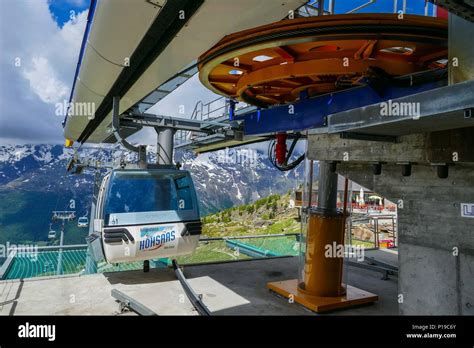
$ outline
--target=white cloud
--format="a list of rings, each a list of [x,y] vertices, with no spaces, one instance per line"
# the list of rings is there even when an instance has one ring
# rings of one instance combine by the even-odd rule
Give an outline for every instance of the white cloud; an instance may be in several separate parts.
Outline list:
[[[0,58],[0,143],[63,143],[61,122],[64,118],[56,116],[54,103],[68,99],[72,84],[87,17],[87,11],[77,14],[76,18],[59,27],[49,9],[47,0],[0,0],[0,21],[1,31],[0,50],[2,54]],[[185,117],[189,117],[197,101],[207,102],[217,96],[201,85],[196,76],[166,98],[166,102],[159,103],[149,112]],[[152,144],[156,143],[156,134],[153,129],[146,129],[135,136],[139,141]],[[80,6],[83,0],[67,0],[71,5]],[[185,108],[185,114],[179,114],[178,109],[183,104]],[[15,67],[15,59],[20,59],[21,66]]]
[[[49,9],[47,0],[0,0],[0,7],[0,76],[0,142],[27,143],[56,143],[63,142],[61,122],[62,118],[55,115],[55,103],[68,100],[87,18],[87,11],[78,14],[75,21],[69,21],[60,29]]]
[[[63,139],[61,122],[64,118],[56,116],[55,103],[67,102],[72,84],[87,17],[87,11],[77,14],[76,19],[66,23],[60,28],[49,11],[48,0],[0,0],[0,143],[62,143]],[[196,103],[200,100],[205,103],[219,97],[202,86],[196,75],[148,112],[152,113],[182,117],[190,117]],[[148,128],[135,135],[129,140],[145,144],[156,144],[156,134],[153,128]],[[20,59],[21,65],[15,66],[16,59]],[[82,0],[67,0],[75,3]],[[184,105],[184,114],[179,113],[182,109]],[[267,145],[255,145],[263,148]]]
[[[23,70],[22,74],[29,82],[30,87],[40,98],[44,103],[55,103],[60,102],[63,98],[67,98],[69,89],[65,84],[58,80],[56,72],[51,66],[46,58],[42,57],[32,57],[32,70]]]

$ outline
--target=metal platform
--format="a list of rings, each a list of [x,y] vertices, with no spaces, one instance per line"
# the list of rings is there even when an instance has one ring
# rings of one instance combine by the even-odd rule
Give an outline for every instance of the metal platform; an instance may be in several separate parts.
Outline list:
[[[204,121],[202,128],[203,132],[201,133],[190,130],[179,130],[175,138],[175,148],[185,150],[190,150],[199,153],[203,153],[228,147],[228,148],[268,140],[264,137],[250,136],[244,134],[242,121],[234,121],[230,115],[230,100],[223,97],[220,97],[204,104],[201,100],[197,103],[190,119],[195,122]],[[256,110],[256,107],[249,105],[236,105],[233,111],[233,116],[237,117]],[[205,122],[210,123],[207,127]],[[215,125],[222,125],[220,127]]]
[[[63,276],[22,280],[0,281],[0,315],[120,315],[119,306],[111,295],[111,290],[116,289],[133,298],[159,315],[197,315],[196,311],[189,300],[171,268],[152,269],[147,273],[138,270],[79,276]],[[314,314],[299,305],[285,301],[266,290],[267,282],[284,280],[295,276],[298,268],[298,257],[280,258],[198,265],[184,267],[184,273],[191,286],[214,315],[309,315]],[[378,294],[379,300],[375,304],[330,313],[334,315],[398,315],[397,292],[397,283],[395,279],[381,280],[378,273],[369,270],[349,267],[348,284]],[[124,312],[128,315],[134,315],[134,312]]]

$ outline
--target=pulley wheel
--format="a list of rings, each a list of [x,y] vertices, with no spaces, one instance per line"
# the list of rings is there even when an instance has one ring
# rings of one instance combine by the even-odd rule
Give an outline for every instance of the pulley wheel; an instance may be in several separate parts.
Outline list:
[[[448,29],[446,20],[437,18],[413,15],[404,15],[403,19],[391,14],[352,14],[350,15],[333,15],[285,20],[232,34],[225,37],[198,59],[199,78],[206,87],[215,93],[262,107],[278,104],[292,103],[302,95],[313,96],[332,92],[359,85],[363,77],[369,77],[373,67],[378,71],[382,70],[390,77],[401,76],[446,67],[448,55],[447,44]]]

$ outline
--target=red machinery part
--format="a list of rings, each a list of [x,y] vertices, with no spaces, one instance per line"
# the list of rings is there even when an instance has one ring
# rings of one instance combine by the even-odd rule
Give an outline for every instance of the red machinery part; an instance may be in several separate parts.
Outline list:
[[[437,13],[436,17],[439,18],[447,20],[449,16],[449,12],[445,9],[440,7],[437,8]]]
[[[275,156],[276,162],[279,166],[280,165],[284,164],[286,157],[287,149],[286,142],[287,138],[287,134],[285,133],[278,133],[276,136]]]

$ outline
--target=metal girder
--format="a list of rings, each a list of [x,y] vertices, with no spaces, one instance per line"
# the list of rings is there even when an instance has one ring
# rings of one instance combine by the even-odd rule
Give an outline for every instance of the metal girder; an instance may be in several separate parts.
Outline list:
[[[219,143],[229,140],[229,137],[225,137],[227,136],[223,134],[210,134],[212,135],[201,136],[203,137],[198,137],[189,141],[176,145],[175,148],[189,149],[190,148]]]
[[[206,316],[210,316],[211,312],[202,300],[202,296],[197,295],[189,284],[183,273],[179,267],[178,263],[174,258],[172,261],[172,265],[176,275],[182,286],[187,296],[193,305],[200,315]]]
[[[240,132],[234,132],[234,136],[232,136],[232,130],[225,135],[220,133],[201,137],[197,137],[189,141],[181,143],[174,147],[186,150],[192,150],[198,153],[204,153],[212,151],[215,151],[226,148],[230,148],[265,141],[270,139],[266,137],[245,136],[241,136],[241,134],[235,134]]]
[[[217,129],[230,128],[229,123],[196,120],[176,117],[158,115],[148,114],[143,114],[132,114],[124,115],[120,120],[120,126],[125,127],[144,127],[165,128],[169,128],[177,130],[182,130],[209,134],[213,134]]]
[[[328,133],[352,132],[375,135],[392,136],[398,136],[426,132],[430,132],[474,126],[474,119],[471,115],[474,108],[474,80],[468,81],[394,99],[384,103],[380,103],[352,110],[332,114],[328,118]],[[398,109],[398,113],[411,109],[417,112],[399,116],[382,112],[382,108],[389,110],[395,110],[395,104]]]
[[[120,99],[118,96],[114,96],[113,99],[113,109],[112,128],[113,134],[117,142],[121,144],[128,150],[130,151],[139,153],[141,149],[137,146],[135,146],[126,141],[126,139],[121,136],[120,131],[120,118],[119,109]]]
[[[397,270],[390,268],[381,267],[381,266],[367,264],[362,262],[352,261],[345,261],[346,264],[350,266],[361,268],[378,272],[382,273],[382,279],[385,280],[389,279],[389,275],[399,276],[398,275],[398,270]]]
[[[129,308],[140,315],[145,316],[156,316],[157,314],[149,308],[138,301],[117,289],[111,289],[111,296],[117,300],[120,304],[120,308],[121,312],[124,308]]]
[[[137,110],[140,112],[144,112],[164,98],[184,83],[198,72],[197,65],[196,61],[193,61],[186,67],[175,75],[170,78],[164,83],[159,86],[140,101],[133,107],[129,110]]]
[[[294,104],[258,110],[242,115],[236,115],[235,120],[243,121],[243,130],[245,135],[263,135],[272,134],[276,132],[299,131],[317,127],[323,127],[327,126],[327,116],[345,111],[361,108],[388,100],[413,94],[444,86],[446,83],[445,79],[439,81],[423,83],[416,86],[407,87],[387,86],[383,90],[377,89],[377,91],[370,86],[359,87],[335,93],[328,94],[308,99],[304,99]],[[348,129],[351,124],[347,123]],[[347,122],[342,120],[340,121],[343,123]]]

